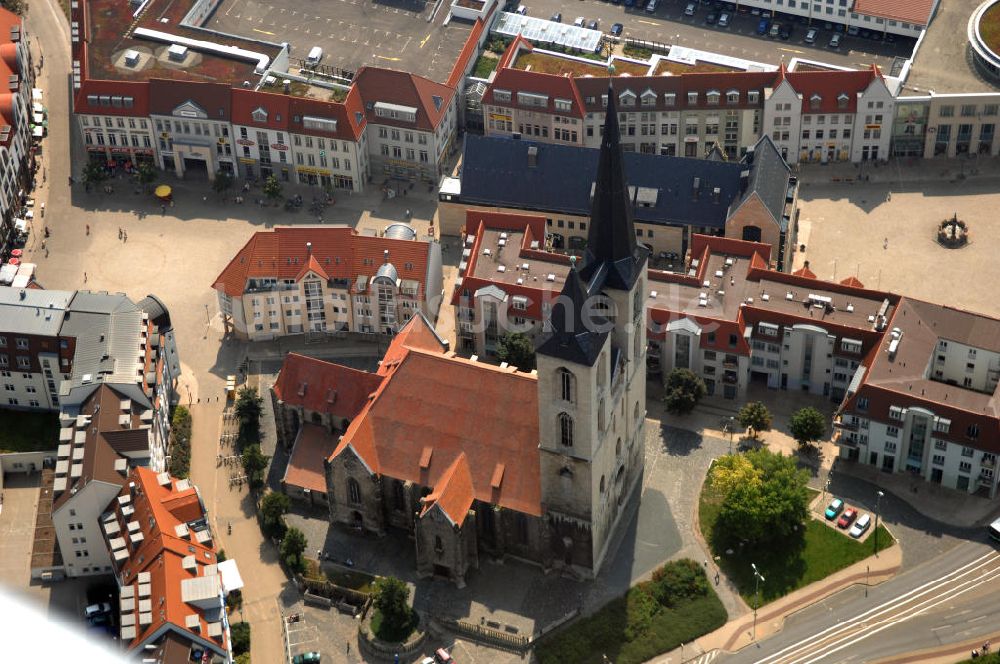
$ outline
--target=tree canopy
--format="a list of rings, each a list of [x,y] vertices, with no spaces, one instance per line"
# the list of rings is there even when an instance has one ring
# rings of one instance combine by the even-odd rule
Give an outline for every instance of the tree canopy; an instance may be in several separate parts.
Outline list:
[[[239,421],[238,443],[242,445],[258,443],[260,439],[260,419],[263,409],[263,400],[258,394],[256,388],[247,386],[238,390],[235,405],[235,413]]]
[[[822,413],[813,407],[805,407],[792,414],[789,423],[789,431],[801,447],[805,447],[825,436],[826,430],[826,419]]]
[[[747,403],[742,407],[737,416],[738,422],[744,427],[749,429],[751,438],[757,438],[760,432],[770,430],[772,423],[772,415],[765,405],[761,401]]]
[[[249,484],[252,489],[260,489],[264,484],[265,474],[270,458],[262,453],[260,446],[256,443],[245,446],[241,458],[243,468]]]
[[[283,516],[288,513],[291,505],[290,499],[286,494],[278,492],[270,492],[262,499],[260,508],[262,520],[262,528],[266,535],[277,537],[282,537],[286,528]]]
[[[307,547],[307,541],[302,531],[295,527],[290,527],[286,532],[280,546],[280,553],[286,565],[291,569],[297,572],[301,572],[305,569],[305,565],[302,555]]]
[[[713,537],[718,541],[733,543],[744,541],[757,545],[781,541],[801,531],[808,509],[809,495],[807,487],[808,472],[798,468],[793,457],[770,452],[766,449],[750,451],[740,456],[751,465],[752,471],[741,461],[718,461],[711,472],[713,487],[718,480],[723,498]]]
[[[283,191],[283,187],[280,181],[273,174],[264,181],[263,188],[263,192],[268,199],[275,200],[281,198]]]
[[[702,379],[688,369],[674,369],[668,374],[663,401],[667,409],[671,414],[680,415],[690,413],[707,392],[706,387]]]
[[[212,185],[215,192],[219,193],[223,193],[232,187],[234,182],[233,177],[228,171],[221,170],[216,172]]]
[[[389,576],[378,578],[374,584],[373,593],[373,606],[380,611],[387,626],[396,627],[406,625],[411,619],[411,609],[409,605],[409,590],[406,584],[398,578]]]
[[[516,332],[505,334],[499,338],[497,346],[497,355],[499,360],[515,367],[524,372],[529,372],[535,368],[535,357],[534,346],[529,337],[522,333]]]

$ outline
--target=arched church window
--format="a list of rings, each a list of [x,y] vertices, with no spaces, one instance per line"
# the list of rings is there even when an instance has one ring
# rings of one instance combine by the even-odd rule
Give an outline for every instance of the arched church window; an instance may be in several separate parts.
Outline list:
[[[566,413],[560,413],[558,416],[558,420],[560,435],[560,441],[563,446],[569,447],[573,447],[573,421],[570,415]]]
[[[361,496],[360,487],[357,481],[353,478],[349,478],[347,484],[349,501],[353,504],[360,504],[361,500]]]
[[[573,373],[564,368],[560,368],[557,372],[559,380],[560,394],[562,400],[571,403],[575,403],[576,381]]]

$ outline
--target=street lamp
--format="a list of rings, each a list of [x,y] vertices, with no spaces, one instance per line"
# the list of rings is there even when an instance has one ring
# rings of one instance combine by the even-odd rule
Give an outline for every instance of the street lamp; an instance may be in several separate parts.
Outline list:
[[[874,538],[875,556],[878,557],[878,533],[879,515],[880,499],[884,496],[884,492],[880,490],[877,491],[877,496],[875,514],[875,527]]]
[[[759,605],[759,584],[765,580],[754,563],[751,564],[755,579],[755,598],[753,620],[753,640],[756,641],[756,632],[757,612]]]

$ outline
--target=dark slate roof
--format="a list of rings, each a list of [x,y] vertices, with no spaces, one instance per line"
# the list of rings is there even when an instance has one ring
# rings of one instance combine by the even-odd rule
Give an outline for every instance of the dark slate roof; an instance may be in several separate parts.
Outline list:
[[[589,292],[574,264],[568,275],[562,291],[551,311],[550,318],[552,334],[543,341],[535,351],[540,354],[580,365],[593,366],[608,336],[608,321],[594,312],[593,307],[588,306]]]
[[[498,137],[485,137],[466,134],[462,168],[460,200],[464,203],[546,212],[589,216],[591,209],[591,193],[598,169],[599,149],[542,143]],[[739,194],[739,174],[744,167],[737,163],[626,152],[623,160],[627,183],[634,193],[634,186],[658,190],[654,206],[633,206],[633,216],[636,222],[716,228],[724,228],[728,210]],[[528,168],[528,148],[537,147],[537,166]],[[693,194],[694,178],[699,178],[700,193],[697,201]],[[713,201],[714,187],[720,188],[719,203]]]
[[[588,230],[588,239],[583,276],[588,279],[603,272],[601,280],[606,286],[621,290],[630,290],[644,269],[647,250],[637,245],[632,215],[632,209],[623,161],[624,157],[620,142],[620,132],[614,94],[609,90],[606,114],[606,122],[601,145]]]
[[[756,192],[775,220],[783,229],[786,223],[783,219],[790,169],[769,136],[764,135],[755,145],[754,149],[746,154],[741,161],[745,170],[749,166],[749,180],[747,189],[734,206],[734,210],[753,193]]]

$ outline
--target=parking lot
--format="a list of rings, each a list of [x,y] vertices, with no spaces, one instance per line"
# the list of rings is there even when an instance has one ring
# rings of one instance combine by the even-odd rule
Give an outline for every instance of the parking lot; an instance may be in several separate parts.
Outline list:
[[[742,7],[726,27],[706,24],[706,18],[710,12],[720,13],[709,4],[699,4],[694,16],[685,16],[684,12],[689,0],[657,0],[656,11],[651,14],[642,9],[630,8],[605,0],[587,0],[569,5],[560,0],[523,0],[532,16],[547,19],[556,12],[562,12],[564,22],[569,23],[577,16],[600,20],[600,29],[608,33],[615,22],[624,23],[624,37],[628,37],[704,50],[734,57],[775,65],[797,58],[816,60],[844,67],[866,67],[873,63],[878,64],[885,72],[889,72],[895,56],[908,57],[913,48],[913,39],[899,39],[892,43],[844,35],[839,49],[831,49],[827,45],[834,32],[824,28],[822,22],[815,20],[813,26],[819,29],[815,43],[810,45],[803,41],[809,26],[795,21],[788,40],[757,35],[757,30],[761,17],[752,15],[750,9]],[[783,24],[791,20],[773,19]],[[645,4],[643,0],[638,0],[637,4]]]
[[[443,6],[432,23],[426,22],[434,4],[417,0],[341,0],[303,5],[290,0],[224,0],[204,27],[247,37],[291,44],[292,72],[296,70],[295,64],[317,46],[323,49],[322,65],[355,72],[363,65],[376,65],[407,71],[441,82],[446,80],[470,31],[470,24],[457,21],[442,25],[447,12]]]

